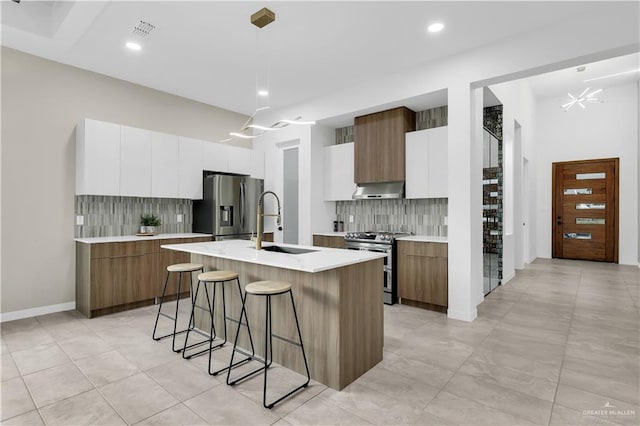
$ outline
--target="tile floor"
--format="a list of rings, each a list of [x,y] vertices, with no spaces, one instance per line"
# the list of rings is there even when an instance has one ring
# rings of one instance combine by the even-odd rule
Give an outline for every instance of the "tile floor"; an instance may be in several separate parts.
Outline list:
[[[340,393],[313,382],[310,387],[270,411],[261,407],[261,376],[232,388],[206,373],[206,356],[186,361],[170,351],[170,341],[154,342],[150,337],[155,315],[154,306],[89,320],[72,311],[1,324],[1,390],[0,421],[7,425],[29,425],[44,424],[77,425],[157,424],[294,425],[323,424],[552,425],[612,424],[633,425],[640,424],[640,335],[639,330],[640,268],[574,261],[537,260],[504,286],[491,293],[479,307],[478,318],[472,324],[447,319],[445,315],[404,306],[385,306],[385,360]],[[281,390],[302,377],[279,367],[272,373],[274,390]],[[229,351],[215,352],[220,366]]]

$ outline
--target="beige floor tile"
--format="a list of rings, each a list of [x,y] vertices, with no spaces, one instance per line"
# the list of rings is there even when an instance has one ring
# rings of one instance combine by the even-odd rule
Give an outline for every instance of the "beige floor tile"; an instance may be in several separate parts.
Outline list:
[[[460,342],[448,340],[442,340],[438,338],[429,339],[413,340],[408,339],[404,340],[401,345],[394,347],[384,348],[406,358],[419,361],[425,361],[432,365],[449,370],[456,371],[473,352],[473,347]]]
[[[564,407],[555,403],[552,410],[551,420],[550,420],[549,426],[562,425],[570,426],[593,425],[611,425],[615,424],[608,421],[600,417],[588,415],[580,411]]]
[[[89,391],[50,405],[41,409],[41,413],[47,425],[59,425],[63,426],[74,425],[124,425],[126,424],[118,414],[112,409],[96,389]]]
[[[62,351],[58,345],[54,343],[55,344],[41,345],[27,349],[13,352],[12,355],[18,368],[22,375],[26,375],[38,371],[43,370],[66,363],[70,362],[69,357]]]
[[[199,426],[208,425],[205,421],[183,404],[178,404],[144,420],[135,425],[164,425],[169,426],[182,425]]]
[[[2,424],[6,426],[35,426],[44,425],[44,424],[37,410],[33,410],[28,412],[24,414],[19,415],[7,420],[3,421]]]
[[[151,338],[147,340],[126,346],[126,350],[119,350],[130,362],[134,364],[140,369],[144,371],[174,361],[178,359],[182,359],[181,354],[175,353],[171,350],[171,341],[154,342]]]
[[[181,401],[189,399],[215,386],[221,386],[220,382],[208,374],[208,372],[193,365],[190,361],[179,358],[174,361],[148,370],[146,373],[175,397]]]
[[[505,367],[510,368],[544,379],[552,381],[557,381],[560,374],[561,363],[561,359],[553,359],[549,360],[535,356],[529,356],[525,353],[516,354],[512,354],[498,350],[493,350],[489,348],[478,348],[468,359],[469,361],[473,360],[491,364],[500,367]]]
[[[60,341],[59,344],[71,359],[78,360],[89,356],[93,356],[113,350],[113,347],[98,336],[92,335],[94,336],[85,336],[75,337],[71,339]]]
[[[321,396],[321,394],[308,402],[285,417],[284,420],[293,425],[366,425],[371,423],[341,408],[331,401]]]
[[[9,353],[9,349],[4,340],[4,338],[0,338],[0,354],[7,354]]]
[[[454,371],[449,370],[414,359],[410,359],[389,351],[385,351],[383,355],[383,360],[377,365],[400,376],[422,381],[438,389],[442,388],[450,379],[454,375]]]
[[[0,355],[0,373],[1,381],[5,381],[20,376],[20,373],[16,366],[11,354],[7,352],[8,353]]]
[[[71,310],[67,311],[59,312],[38,316],[34,318],[43,326],[46,327],[56,325],[66,324],[78,322],[85,317],[79,312],[75,310]]]
[[[11,334],[29,331],[41,327],[40,323],[35,318],[26,318],[12,321],[4,322],[0,323],[0,330],[4,336]]]
[[[280,418],[269,410],[265,409],[259,404],[245,397],[230,387],[226,386],[217,386],[212,389],[184,402],[185,405],[210,424],[241,425],[271,425]],[[224,401],[224,403],[216,403],[216,401]]]
[[[496,426],[501,425],[508,426],[533,424],[528,420],[468,399],[459,397],[450,393],[443,391],[436,396],[425,409],[426,412],[453,424],[462,425],[487,425]]]
[[[640,406],[621,401],[605,396],[576,388],[560,383],[558,389],[555,403],[578,411],[589,413],[598,413],[603,412],[598,417],[614,423],[626,425],[639,425]],[[593,387],[594,392],[598,391],[596,386]]]
[[[75,362],[78,367],[96,387],[99,387],[139,373],[140,371],[135,365],[130,362],[117,351],[111,351],[95,356],[87,357]]]
[[[552,403],[495,384],[493,380],[489,380],[482,377],[471,376],[458,372],[444,388],[445,391],[454,395],[475,401],[501,411],[507,412],[515,416],[526,419],[532,423],[539,424],[546,424],[550,416]]]
[[[4,422],[4,420],[26,413],[36,408],[32,399],[21,377],[18,377],[13,379],[2,382],[1,389],[1,401],[0,420]]]
[[[58,341],[82,337],[95,337],[95,332],[88,327],[85,323],[77,320],[66,323],[60,323],[42,327]]]
[[[93,386],[78,369],[73,363],[67,363],[62,365],[54,367],[24,376],[25,382],[34,398],[36,405],[40,408],[63,399],[70,397],[89,390],[93,388]]]
[[[487,383],[491,383],[499,386],[526,394],[530,396],[551,402],[554,400],[557,384],[555,381],[548,380],[536,377],[529,374],[502,366],[498,366],[486,363],[475,359],[470,359],[460,368],[459,372],[469,375],[483,378]]]
[[[640,386],[639,377],[631,375],[622,380],[607,375],[608,369],[603,369],[589,370],[587,366],[574,364],[570,367],[579,367],[581,371],[563,367],[560,377],[559,383],[587,391],[592,391],[597,390],[597,393],[606,397],[617,399],[635,405],[640,406]],[[616,373],[613,369],[612,376]]]
[[[179,402],[165,390],[151,379],[145,373],[140,373],[117,382],[106,385],[99,389],[103,396],[126,422],[130,424],[138,422],[175,405]]]
[[[54,338],[48,333],[36,322],[36,326],[19,331],[3,334],[3,337],[11,353],[12,352],[31,348],[35,346],[51,344],[55,343]]]

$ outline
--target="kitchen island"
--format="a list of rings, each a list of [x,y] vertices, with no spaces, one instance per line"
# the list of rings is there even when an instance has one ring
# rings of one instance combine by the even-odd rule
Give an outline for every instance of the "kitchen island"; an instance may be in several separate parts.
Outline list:
[[[383,254],[369,252],[279,244],[284,249],[309,250],[305,253],[293,254],[263,250],[272,244],[265,244],[262,250],[255,250],[255,243],[244,240],[229,240],[215,242],[163,245],[162,248],[190,253],[192,262],[203,263],[205,270],[233,270],[238,272],[242,286],[254,281],[269,280],[283,280],[291,283],[310,371],[312,378],[336,390],[341,390],[382,360],[383,346]],[[289,297],[273,297],[272,302],[273,315],[272,324],[274,334],[297,342],[294,319]],[[246,304],[256,353],[261,357],[264,352],[264,298],[251,296]],[[273,357],[275,362],[303,374],[304,365],[300,349],[274,337],[273,344]],[[241,302],[235,285],[225,284],[227,315],[237,319],[240,315]],[[215,324],[218,335],[222,335],[222,298],[217,290]],[[196,312],[196,327],[209,332],[208,314]],[[227,328],[228,338],[233,343],[237,326],[230,322]],[[246,330],[241,331],[239,343],[245,349],[249,347]]]

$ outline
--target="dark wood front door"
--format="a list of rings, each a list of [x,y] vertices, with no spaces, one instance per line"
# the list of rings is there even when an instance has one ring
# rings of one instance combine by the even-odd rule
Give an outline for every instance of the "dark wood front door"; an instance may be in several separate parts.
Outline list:
[[[619,158],[553,163],[553,258],[577,259],[595,261],[618,262],[618,190]]]

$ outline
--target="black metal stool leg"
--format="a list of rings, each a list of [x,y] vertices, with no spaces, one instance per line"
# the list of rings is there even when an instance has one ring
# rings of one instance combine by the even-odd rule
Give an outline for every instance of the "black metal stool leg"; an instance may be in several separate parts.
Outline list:
[[[172,334],[168,334],[164,336],[156,337],[156,332],[159,318],[161,314],[161,310],[162,308],[165,296],[169,278],[170,273],[168,271],[167,273],[163,289],[156,319],[153,332],[152,337],[156,341],[169,336]]]

